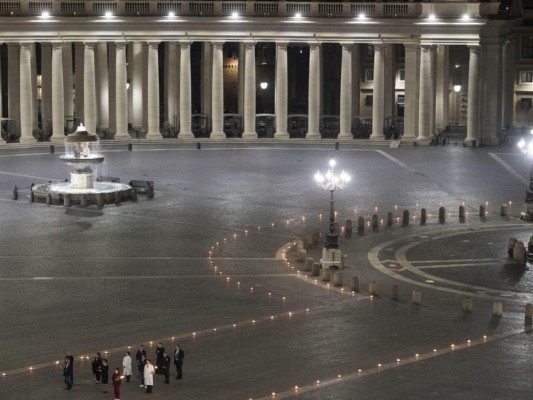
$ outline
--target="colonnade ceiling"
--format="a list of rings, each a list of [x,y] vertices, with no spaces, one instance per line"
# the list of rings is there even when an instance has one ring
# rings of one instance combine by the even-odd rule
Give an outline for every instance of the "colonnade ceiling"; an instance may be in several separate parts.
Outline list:
[[[221,22],[218,18],[182,18],[173,21],[163,18],[144,17],[140,18],[128,17],[117,17],[110,21],[101,18],[73,17],[58,17],[43,21],[37,17],[31,18],[11,17],[13,18],[0,18],[0,42],[49,41],[148,41],[217,41],[236,42],[249,41],[274,42],[278,41],[301,42],[389,43],[462,44],[466,45],[479,43],[481,29],[498,31],[504,22],[479,18],[467,23],[442,22],[437,25],[429,25],[414,19],[375,20],[367,23],[356,23],[351,19],[309,19],[297,24],[289,24],[282,18],[249,18],[238,23]]]

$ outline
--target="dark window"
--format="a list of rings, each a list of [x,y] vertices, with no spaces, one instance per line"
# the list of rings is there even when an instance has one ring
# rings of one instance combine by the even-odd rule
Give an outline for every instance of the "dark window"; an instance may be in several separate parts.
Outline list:
[[[367,44],[366,46],[365,53],[365,57],[368,59],[373,59],[374,57],[374,46],[370,44]]]
[[[521,98],[520,101],[520,108],[524,109],[528,109],[532,108],[532,99],[530,98]]]
[[[533,36],[525,36],[523,37],[522,38],[522,58],[533,58]]]
[[[533,72],[531,71],[521,71],[520,74],[520,82],[523,83],[533,83]]]
[[[365,106],[370,106],[370,108],[373,104],[373,96],[371,95],[366,95],[365,98]]]

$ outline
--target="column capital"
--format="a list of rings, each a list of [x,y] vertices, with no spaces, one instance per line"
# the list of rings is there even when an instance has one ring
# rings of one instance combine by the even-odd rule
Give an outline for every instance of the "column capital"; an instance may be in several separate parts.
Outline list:
[[[256,43],[256,41],[252,40],[245,40],[247,41],[243,41],[244,46],[248,49],[253,48],[251,47],[255,47]]]
[[[127,46],[127,42],[120,40],[122,41],[118,41],[110,42],[111,45],[115,45],[118,48],[123,48]]]
[[[225,42],[223,41],[211,41],[210,43],[212,44],[213,48],[220,49],[222,48]]]
[[[417,43],[404,43],[405,51],[417,51],[420,45]]]
[[[308,46],[311,48],[315,49],[320,47],[321,43],[314,41],[312,42],[308,42]]]
[[[474,45],[469,45],[468,47],[471,53],[472,52],[478,52],[480,51],[482,46],[478,44]]]
[[[35,43],[25,42],[20,42],[21,49],[22,48],[31,48],[31,46]]]
[[[48,44],[52,46],[54,48],[62,48],[63,46],[63,42],[59,41],[55,41],[47,43]],[[41,44],[44,45],[45,43]]]
[[[190,47],[192,43],[191,42],[191,41],[187,39],[188,40],[181,40],[179,41],[179,45],[182,47]]]
[[[287,41],[277,41],[275,42],[276,46],[276,47],[281,48],[287,48],[289,44],[289,42]]]
[[[147,41],[146,44],[150,47],[157,47],[159,45],[160,41]]]
[[[349,42],[350,43],[344,42],[346,43],[340,42],[342,43],[339,43],[343,49],[352,50],[353,47],[353,43]]]
[[[435,50],[437,46],[433,44],[422,44],[419,46],[422,52],[429,52]]]
[[[95,41],[84,41],[83,44],[85,48],[90,48],[94,49],[95,45],[99,42]]]

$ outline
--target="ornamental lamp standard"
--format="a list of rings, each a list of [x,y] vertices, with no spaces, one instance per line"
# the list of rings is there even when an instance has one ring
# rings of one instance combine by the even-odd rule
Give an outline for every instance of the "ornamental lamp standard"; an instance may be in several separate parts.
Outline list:
[[[521,219],[529,221],[533,220],[533,164],[531,164],[530,169],[530,177],[529,190],[526,191],[526,197],[521,214]],[[531,136],[527,140],[523,138],[517,144],[521,152],[531,157],[533,156],[533,129],[530,132]]]
[[[338,189],[345,189],[351,178],[344,170],[338,175],[333,171],[337,161],[332,157],[329,162],[329,168],[325,175],[324,175],[318,170],[314,177],[319,188],[330,191],[330,206],[329,231],[326,235],[326,241],[323,254],[322,264],[328,263],[331,266],[335,265],[335,261],[340,262],[340,254],[338,242],[338,232],[336,232],[335,221],[334,198],[334,192]]]

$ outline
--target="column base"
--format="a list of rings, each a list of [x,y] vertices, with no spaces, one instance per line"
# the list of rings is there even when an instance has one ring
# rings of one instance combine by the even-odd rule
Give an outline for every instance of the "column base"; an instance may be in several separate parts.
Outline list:
[[[288,132],[275,132],[274,134],[274,138],[277,139],[287,140],[289,139],[289,135]]]
[[[345,133],[339,133],[339,134],[337,138],[339,140],[351,140],[353,139],[353,135],[352,134],[348,132],[343,132]]]
[[[496,137],[489,137],[487,138],[481,138],[481,142],[480,144],[484,146],[499,146],[501,143],[500,139]]]
[[[131,139],[131,136],[128,134],[130,133],[115,133],[113,137],[114,140],[119,141],[123,141]]]
[[[210,139],[220,140],[225,139],[226,139],[226,134],[223,132],[212,132],[210,135]]]
[[[374,140],[378,141],[379,140],[385,140],[385,137],[382,133],[381,135],[377,134],[372,134],[369,138],[369,140],[373,141]]]
[[[423,138],[416,138],[415,143],[418,146],[429,146],[431,142],[431,139],[426,137],[421,137]]]
[[[53,144],[63,144],[65,140],[66,136],[64,134],[58,135],[57,136],[54,132],[50,138],[50,142]]]
[[[179,132],[178,137],[178,139],[186,140],[190,140],[194,139],[194,134],[193,136],[192,132]]]
[[[466,147],[468,147],[475,148],[480,146],[480,140],[476,138],[466,138],[464,141],[463,145]]]
[[[257,139],[258,137],[256,132],[243,132],[242,137],[244,139]]]
[[[308,132],[305,138],[308,139],[312,140],[321,139],[321,134],[319,133],[314,133]]]
[[[156,131],[157,132],[148,132],[146,135],[146,139],[149,140],[155,140],[162,139],[162,137],[161,133]]]

